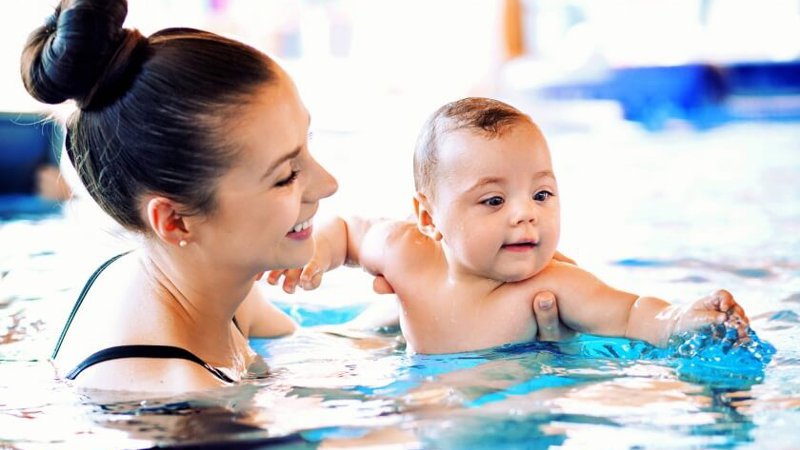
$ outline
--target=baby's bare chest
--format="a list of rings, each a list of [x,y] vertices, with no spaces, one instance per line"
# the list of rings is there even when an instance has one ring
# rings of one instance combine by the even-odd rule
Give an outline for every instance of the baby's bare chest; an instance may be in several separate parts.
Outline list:
[[[482,295],[468,289],[449,289],[445,288],[433,289],[429,288],[399,296],[403,310],[405,328],[419,346],[436,346],[436,348],[448,348],[446,342],[453,343],[459,350],[484,348],[514,342],[534,340],[538,330],[532,307],[532,297],[528,289],[501,289],[488,294]]]

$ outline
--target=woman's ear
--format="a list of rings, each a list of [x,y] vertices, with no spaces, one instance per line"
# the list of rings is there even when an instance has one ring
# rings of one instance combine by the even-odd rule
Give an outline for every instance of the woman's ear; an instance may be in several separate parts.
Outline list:
[[[443,235],[438,230],[433,220],[431,205],[427,196],[421,192],[417,192],[414,197],[414,207],[416,218],[417,226],[421,233],[436,241],[441,240]]]
[[[190,234],[182,217],[178,211],[177,206],[174,202],[164,197],[153,196],[146,203],[146,213],[150,227],[161,240],[167,243],[181,247],[185,247],[190,241]]]

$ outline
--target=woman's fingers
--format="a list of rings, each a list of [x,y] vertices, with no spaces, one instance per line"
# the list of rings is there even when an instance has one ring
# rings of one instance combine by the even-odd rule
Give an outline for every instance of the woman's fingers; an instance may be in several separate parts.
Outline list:
[[[558,251],[557,250],[553,257],[555,260],[575,265],[577,265],[576,261],[571,258],[564,255]]]
[[[373,280],[373,290],[378,294],[391,294],[395,293],[394,289],[382,275],[376,275]]]
[[[536,293],[533,301],[534,307],[534,314],[538,327],[538,337],[540,341],[557,341],[569,339],[573,337],[575,332],[564,325],[559,318],[557,302],[554,294],[548,291]]]

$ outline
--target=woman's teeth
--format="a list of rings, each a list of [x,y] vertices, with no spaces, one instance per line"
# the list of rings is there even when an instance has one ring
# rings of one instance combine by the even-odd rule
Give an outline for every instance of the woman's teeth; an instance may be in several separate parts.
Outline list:
[[[296,225],[292,228],[293,233],[294,232],[299,232],[310,227],[312,222],[310,221],[312,220],[309,220]]]

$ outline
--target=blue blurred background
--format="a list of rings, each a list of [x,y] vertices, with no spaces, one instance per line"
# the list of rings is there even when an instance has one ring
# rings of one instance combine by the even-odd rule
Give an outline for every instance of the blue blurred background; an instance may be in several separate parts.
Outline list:
[[[209,29],[244,41],[266,51],[286,67],[295,78],[313,118],[313,127],[320,137],[318,155],[343,182],[340,194],[330,204],[333,209],[364,199],[364,192],[386,183],[384,176],[358,167],[402,167],[388,189],[367,199],[377,213],[397,213],[385,205],[401,205],[406,212],[411,185],[408,156],[417,131],[427,114],[445,102],[471,94],[502,98],[529,112],[551,138],[575,132],[624,134],[632,129],[646,133],[641,140],[688,131],[701,140],[703,132],[737,123],[796,122],[800,117],[800,4],[795,0],[765,0],[756,3],[742,0],[572,0],[130,0],[127,25],[147,34],[168,26],[189,26]],[[53,202],[81,194],[81,188],[65,163],[58,178],[36,170],[59,164],[62,134],[48,125],[31,126],[39,115],[63,117],[72,105],[46,106],[32,101],[20,83],[18,60],[26,35],[52,11],[54,0],[31,0],[0,5],[0,148],[0,190],[6,215],[15,211],[52,211]],[[19,202],[30,197],[35,203]]]

